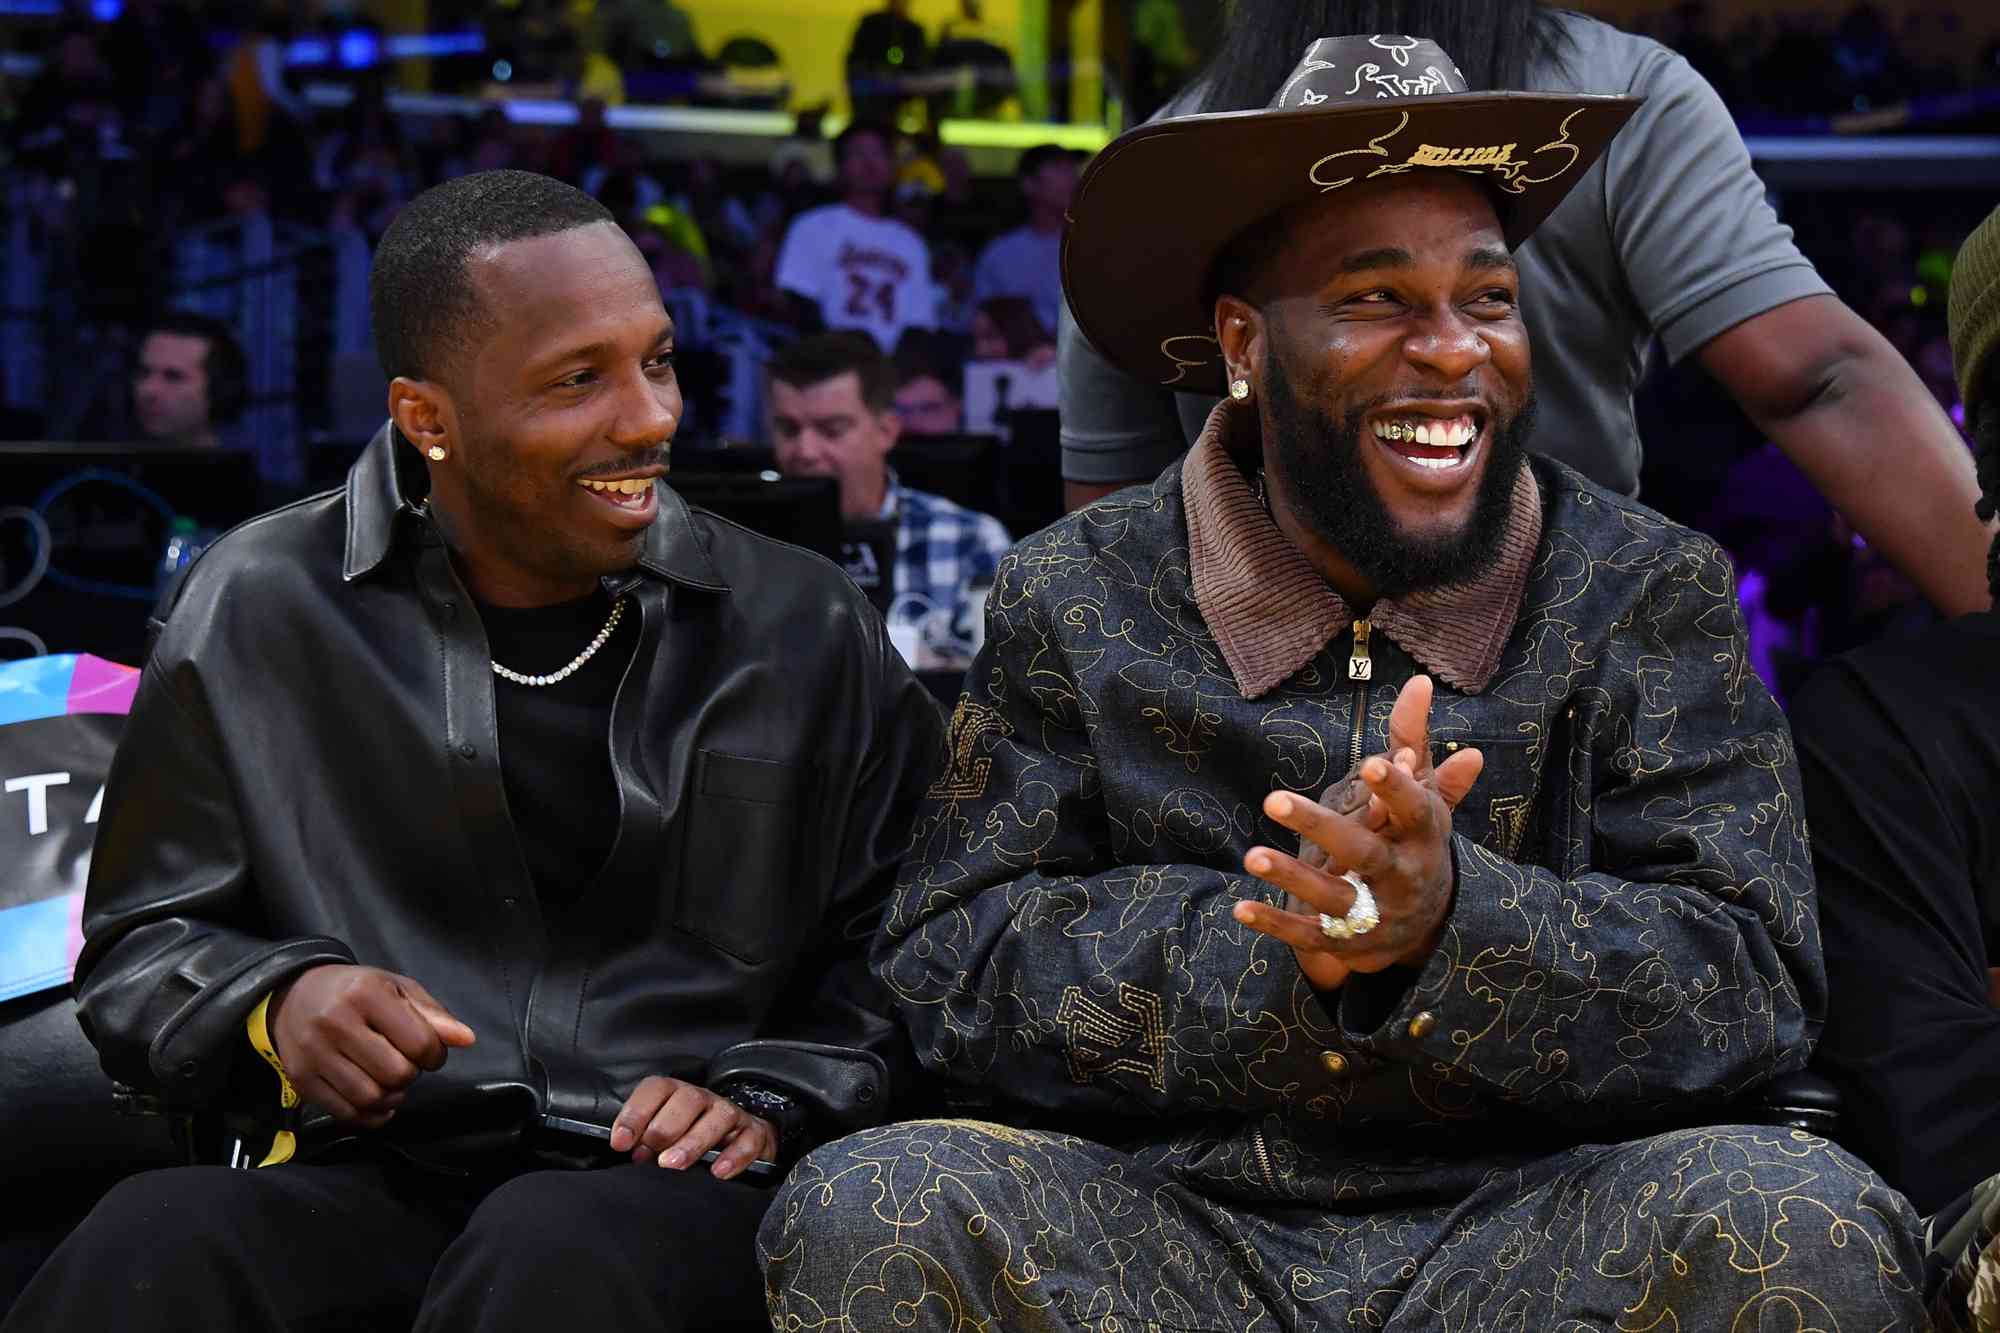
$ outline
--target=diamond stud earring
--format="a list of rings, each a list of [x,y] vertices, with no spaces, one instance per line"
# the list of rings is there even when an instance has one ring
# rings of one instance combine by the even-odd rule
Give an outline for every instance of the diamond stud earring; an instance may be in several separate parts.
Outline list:
[[[1250,386],[1247,379],[1238,378],[1232,381],[1229,387],[1230,396],[1237,401],[1245,401],[1250,395]]]
[[[427,455],[432,462],[443,462],[447,455],[444,446],[435,445],[428,448]]]

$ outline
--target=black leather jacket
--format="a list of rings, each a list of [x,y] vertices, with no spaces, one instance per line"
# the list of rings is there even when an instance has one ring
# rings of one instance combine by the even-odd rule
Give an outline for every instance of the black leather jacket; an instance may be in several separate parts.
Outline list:
[[[269,1079],[246,1042],[244,1020],[262,995],[313,964],[356,961],[413,976],[477,1032],[478,1042],[417,1081],[391,1129],[407,1138],[458,1139],[551,1115],[604,1125],[647,1074],[710,1082],[726,1072],[795,1090],[845,1126],[881,1118],[905,1039],[863,961],[920,796],[944,760],[937,708],[891,647],[879,617],[835,565],[690,508],[667,487],[638,566],[605,585],[633,596],[643,629],[614,704],[610,744],[622,811],[608,866],[559,924],[541,913],[503,797],[489,654],[479,619],[436,528],[412,501],[418,463],[383,430],[370,444],[344,487],[248,522],[217,542],[189,573],[156,637],[104,797],[75,982],[82,1021],[110,1076],[178,1105],[215,1105]],[[789,1042],[861,1049],[876,1059]]]

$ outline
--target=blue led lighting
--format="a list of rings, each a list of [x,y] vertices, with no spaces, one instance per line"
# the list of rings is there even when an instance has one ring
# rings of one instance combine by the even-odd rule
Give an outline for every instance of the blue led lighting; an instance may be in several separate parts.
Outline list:
[[[381,59],[381,43],[374,33],[360,29],[352,29],[341,35],[338,44],[339,63],[345,68],[356,69],[370,67]]]
[[[336,64],[348,69],[370,68],[387,60],[422,59],[481,54],[485,49],[484,35],[477,31],[382,35],[368,28],[347,29],[331,41],[324,37],[303,37],[292,40],[285,51],[288,65],[317,66]],[[23,0],[0,0],[1,6]]]

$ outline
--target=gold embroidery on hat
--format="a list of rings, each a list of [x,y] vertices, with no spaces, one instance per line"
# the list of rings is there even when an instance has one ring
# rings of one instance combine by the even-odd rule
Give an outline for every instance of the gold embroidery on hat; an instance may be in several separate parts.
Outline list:
[[[1516,194],[1525,193],[1529,186],[1543,184],[1556,179],[1574,167],[1581,156],[1581,149],[1568,139],[1570,123],[1586,108],[1576,108],[1560,124],[1558,137],[1541,146],[1526,160],[1514,156],[1515,144],[1445,148],[1421,143],[1404,163],[1383,165],[1370,173],[1370,178],[1420,167],[1450,169],[1495,175],[1502,190]],[[1561,167],[1545,175],[1531,177],[1524,174],[1538,157],[1552,150],[1569,154]]]
[[[1565,151],[1570,155],[1562,167],[1545,176],[1522,178],[1521,185],[1538,185],[1557,178],[1575,166],[1581,155],[1581,149],[1569,140],[1570,124],[1587,108],[1577,108],[1564,118],[1559,128],[1558,137],[1536,150],[1535,156],[1554,150]]]
[[[1494,175],[1501,189],[1520,195],[1530,186],[1544,184],[1559,178],[1577,165],[1583,150],[1569,139],[1571,124],[1586,108],[1577,108],[1562,120],[1557,138],[1540,146],[1527,160],[1514,156],[1517,144],[1442,146],[1422,142],[1401,162],[1384,163],[1366,174],[1369,179],[1419,168],[1445,169]],[[1405,112],[1400,123],[1392,130],[1370,141],[1368,147],[1338,151],[1317,160],[1309,171],[1309,179],[1326,193],[1355,181],[1355,175],[1333,182],[1320,180],[1319,169],[1336,158],[1354,155],[1390,156],[1386,145],[1407,127],[1409,114]],[[1525,174],[1540,156],[1553,151],[1568,154],[1561,166],[1545,174],[1531,177]]]
[[[1443,148],[1426,143],[1421,145],[1399,169],[1414,167],[1447,168],[1489,168],[1526,167],[1527,163],[1514,161],[1512,157],[1516,144]]]
[[[1410,120],[1409,112],[1403,111],[1396,126],[1371,140],[1366,147],[1343,150],[1328,154],[1313,163],[1308,173],[1310,182],[1321,187],[1322,192],[1330,192],[1352,182],[1356,177],[1351,175],[1341,180],[1329,182],[1320,179],[1319,172],[1325,164],[1339,158],[1358,155],[1389,156],[1389,151],[1383,144],[1399,135],[1408,125]]]
[[[1219,357],[1219,342],[1211,335],[1174,335],[1162,340],[1159,346],[1160,353],[1175,365],[1176,373],[1170,378],[1162,381],[1162,385],[1171,385],[1180,382],[1189,370],[1200,369],[1216,358],[1208,355],[1197,359],[1189,359],[1172,350],[1172,344],[1188,341],[1205,342],[1216,348]]]

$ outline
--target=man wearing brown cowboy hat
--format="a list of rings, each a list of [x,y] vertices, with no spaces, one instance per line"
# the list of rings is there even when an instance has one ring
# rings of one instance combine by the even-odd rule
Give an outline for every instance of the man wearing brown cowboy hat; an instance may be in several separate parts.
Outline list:
[[[1790,735],[1747,663],[1727,562],[1713,543],[1522,449],[1533,398],[1511,249],[1545,216],[1632,111],[1627,98],[1465,93],[1456,68],[1433,42],[1378,35],[1319,40],[1267,111],[1181,118],[1136,129],[1103,152],[1081,184],[1065,252],[1066,295],[1090,341],[1136,373],[1228,387],[1196,450],[1157,480],[1074,514],[1016,547],[999,569],[984,644],[952,724],[952,767],[933,787],[875,954],[927,1066],[947,1083],[952,1117],[867,1130],[807,1155],[775,1200],[758,1237],[775,1327],[856,1330],[1916,1327],[1921,1275],[1908,1204],[1824,1139],[1741,1122],[1760,1083],[1803,1066],[1824,1000],[1812,889]]]

